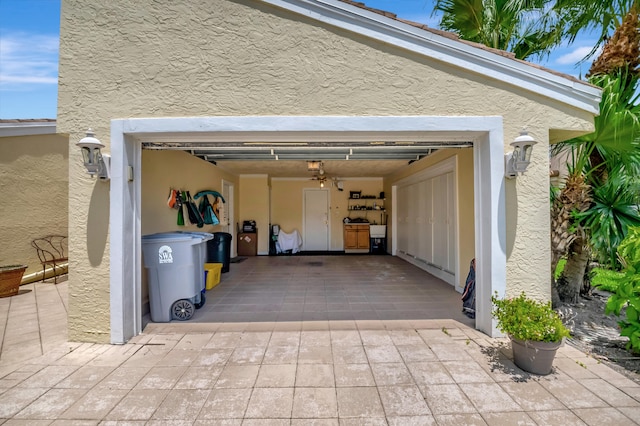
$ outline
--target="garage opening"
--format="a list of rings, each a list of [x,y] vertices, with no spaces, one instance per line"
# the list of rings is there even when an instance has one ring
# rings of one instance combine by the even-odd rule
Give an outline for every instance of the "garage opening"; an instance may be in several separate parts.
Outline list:
[[[487,307],[492,288],[505,284],[486,279],[504,274],[504,255],[498,242],[501,235],[493,222],[500,217],[501,198],[493,196],[503,190],[490,164],[502,158],[501,120],[495,117],[483,119],[428,117],[229,117],[223,118],[155,119],[114,120],[112,128],[112,167],[124,173],[112,178],[112,275],[112,341],[123,341],[140,332],[142,325],[142,301],[140,240],[147,218],[129,214],[126,205],[130,203],[131,211],[142,212],[142,149],[185,151],[234,175],[265,180],[266,202],[268,206],[271,180],[305,179],[295,167],[307,168],[307,160],[321,159],[331,171],[331,185],[352,183],[368,179],[379,179],[390,206],[391,217],[384,220],[389,229],[390,255],[382,262],[372,256],[321,256],[317,258],[260,256],[243,262],[226,281],[242,282],[245,295],[233,294],[231,284],[219,292],[227,291],[226,312],[212,312],[209,320],[218,321],[235,317],[237,321],[286,319],[340,319],[357,312],[360,318],[399,315],[392,307],[411,317],[412,308],[424,312],[424,307],[409,299],[419,297],[398,287],[398,283],[417,285],[410,277],[423,281],[427,275],[415,267],[431,268],[453,282],[466,272],[467,259],[460,260],[455,252],[459,231],[455,226],[447,230],[447,215],[455,211],[455,205],[442,204],[436,196],[447,198],[454,186],[447,171],[431,176],[439,167],[420,173],[394,173],[392,169],[429,156],[437,149],[473,147],[473,186],[476,199],[484,193],[490,196],[474,203],[474,252],[480,265],[485,265],[477,276],[478,306],[477,328],[491,333],[492,327]],[[412,238],[405,211],[419,215],[429,203],[441,207],[445,217],[443,223],[417,223],[415,227],[433,230],[431,248],[420,247],[420,239]],[[272,302],[299,304],[302,290],[310,296],[308,305],[313,305],[313,295],[318,300],[316,314],[279,310],[276,314]],[[414,202],[410,195],[415,187],[420,195],[425,184],[438,191],[428,202],[418,198],[415,206],[404,204]],[[344,300],[357,306],[359,298],[366,298],[366,309],[345,311]],[[301,271],[306,277],[304,290],[291,285]],[[251,318],[239,309],[240,305],[255,305]],[[343,240],[336,244],[334,239],[330,251],[344,251]],[[265,290],[263,281],[267,278],[276,285]],[[241,199],[243,183],[240,179],[237,195]],[[314,277],[324,284],[313,289]],[[378,169],[363,165],[367,162],[376,162]],[[392,182],[384,182],[384,176],[394,176]],[[351,273],[362,279],[356,284]],[[133,278],[125,285],[124,276]],[[261,304],[249,303],[258,300],[267,301]],[[345,215],[340,211],[331,215]]]

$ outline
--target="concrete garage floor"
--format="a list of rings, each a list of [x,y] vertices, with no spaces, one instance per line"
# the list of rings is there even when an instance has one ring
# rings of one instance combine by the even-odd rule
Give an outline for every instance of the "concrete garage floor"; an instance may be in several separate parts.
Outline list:
[[[472,327],[476,323],[461,312],[462,304],[459,293],[455,291],[454,287],[408,263],[393,256],[351,255],[296,256],[267,256],[249,257],[241,263],[231,263],[229,272],[221,274],[221,283],[206,293],[207,300],[204,306],[196,312],[190,322],[247,322],[353,320],[394,320],[453,319]]]

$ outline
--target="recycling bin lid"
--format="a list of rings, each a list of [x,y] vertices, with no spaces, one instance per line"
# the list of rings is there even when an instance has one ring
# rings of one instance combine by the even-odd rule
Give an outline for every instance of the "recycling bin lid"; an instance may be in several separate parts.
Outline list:
[[[190,241],[194,241],[200,238],[186,233],[174,232],[167,232],[165,233],[160,233],[145,235],[140,238],[144,242],[173,241],[171,242]]]
[[[191,235],[195,237],[201,238],[203,242],[206,241],[210,240],[214,238],[214,234],[210,233],[193,231],[176,231],[176,233],[181,234],[186,234]]]

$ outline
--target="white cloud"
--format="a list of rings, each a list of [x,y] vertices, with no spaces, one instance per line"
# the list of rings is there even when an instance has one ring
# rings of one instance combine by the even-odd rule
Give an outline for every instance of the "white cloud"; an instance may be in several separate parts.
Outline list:
[[[583,59],[590,53],[594,46],[583,46],[575,48],[570,52],[560,56],[555,60],[556,63],[562,65],[572,65],[577,63]],[[597,57],[602,49],[599,48],[593,57]]]
[[[23,33],[11,33],[0,36],[0,85],[4,89],[30,89],[33,84],[57,84],[58,64],[58,51],[59,41],[58,36]]]

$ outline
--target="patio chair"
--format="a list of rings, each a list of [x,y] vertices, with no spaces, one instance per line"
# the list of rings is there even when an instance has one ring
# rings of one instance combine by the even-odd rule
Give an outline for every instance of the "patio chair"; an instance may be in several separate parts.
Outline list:
[[[67,236],[57,235],[50,235],[40,238],[34,239],[31,244],[37,251],[38,257],[43,267],[43,276],[42,281],[44,282],[46,275],[46,270],[48,266],[53,267],[54,279],[54,283],[57,284],[57,274],[56,268],[62,264],[68,262],[67,251]]]

